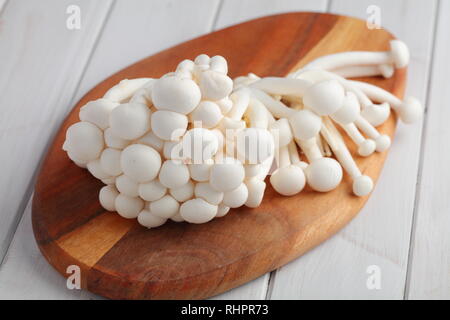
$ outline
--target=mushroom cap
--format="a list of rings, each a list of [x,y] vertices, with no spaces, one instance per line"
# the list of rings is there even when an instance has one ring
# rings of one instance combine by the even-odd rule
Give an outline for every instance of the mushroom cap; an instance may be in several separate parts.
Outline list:
[[[163,110],[160,110],[153,113],[151,119],[151,125],[152,129],[156,136],[163,140],[175,141],[179,139],[186,131],[188,124],[188,119],[185,115],[175,112]]]
[[[216,218],[225,217],[223,216],[227,215],[230,210],[230,207],[223,205],[225,204],[221,204],[218,206],[217,215],[216,213]]]
[[[66,133],[66,141],[64,145],[65,150],[71,153],[76,158],[87,162],[99,158],[100,154],[104,148],[103,133],[99,128],[91,123],[87,122],[79,122],[74,124],[69,127]]]
[[[372,191],[373,187],[373,183],[372,179],[368,176],[364,175],[362,175],[353,180],[353,193],[358,196],[364,196],[368,194]]]
[[[112,176],[117,176],[121,174],[122,173],[121,164],[120,166],[121,151],[113,148],[108,148],[104,149],[100,157],[100,163],[103,170],[108,174]]]
[[[317,191],[322,192],[326,192],[330,191],[334,189],[338,186],[342,179],[343,174],[341,165],[333,158],[321,158],[315,160],[307,167],[305,172],[307,181],[311,188]]]
[[[375,142],[371,139],[365,139],[359,146],[358,150],[358,154],[361,156],[366,157],[370,155],[375,151],[377,146]]]
[[[409,124],[419,120],[422,116],[423,112],[423,108],[420,102],[417,98],[413,97],[406,97],[403,101],[398,109],[398,114],[400,118],[404,123]]]
[[[223,116],[220,107],[215,103],[211,101],[202,101],[192,112],[190,115],[191,122],[200,122],[201,126],[205,128],[210,128],[214,127],[219,123]]]
[[[233,82],[231,78],[224,74],[216,71],[208,70],[201,73],[199,81],[199,84],[202,96],[203,99],[215,101],[220,100],[224,98],[230,94],[233,88]]]
[[[192,60],[186,59],[182,61],[177,65],[176,71],[180,71],[182,70],[192,72],[194,69],[195,64]]]
[[[116,188],[112,185],[107,185],[109,186],[105,186],[100,190],[99,195],[99,201],[103,208],[109,211],[116,211],[115,206],[115,202],[116,198],[119,194],[119,193]]]
[[[167,188],[174,189],[182,186],[189,182],[190,176],[188,167],[180,161],[176,160],[166,160],[161,167],[159,175],[159,179],[162,185],[166,186]]]
[[[229,73],[228,72],[228,65],[226,60],[223,56],[218,55],[211,57],[211,58],[209,62],[211,71],[212,70],[215,71],[225,74]]]
[[[216,215],[218,211],[218,206],[213,205],[202,199],[196,198],[197,199],[192,199],[185,202],[181,205],[180,210],[180,214],[185,221],[198,224],[205,223],[213,219]]]
[[[246,184],[248,191],[248,198],[245,204],[247,207],[254,208],[260,206],[261,202],[262,202],[266,186],[265,182],[256,178],[251,178],[244,183]]]
[[[233,101],[228,97],[226,97],[218,101],[216,101],[217,104],[221,110],[222,114],[225,115],[231,110],[233,106]]]
[[[289,118],[289,122],[291,126],[294,137],[301,140],[307,140],[311,138],[316,136],[320,131],[322,125],[322,121],[320,117],[314,113],[308,110],[304,109],[296,112],[293,116]]]
[[[258,175],[262,169],[262,165],[260,164],[246,164],[244,166],[246,178],[249,178],[254,177]]]
[[[228,206],[226,207],[236,208],[240,207],[245,204],[248,198],[248,191],[247,186],[243,183],[241,183],[241,185],[235,189],[232,190],[224,193],[223,201],[223,205]]]
[[[115,183],[116,187],[122,195],[123,194],[132,197],[138,197],[139,195],[139,184],[134,181],[127,176],[126,175],[122,175],[118,177],[117,176]]]
[[[181,142],[179,141],[165,141],[163,145],[163,154],[164,158],[169,159],[174,159],[179,160],[183,159],[183,146]]]
[[[148,210],[144,208],[139,214],[137,218],[138,222],[143,226],[149,228],[155,228],[160,226],[164,224],[167,220],[168,219],[162,218],[153,214]]]
[[[208,181],[209,179],[211,167],[212,167],[214,163],[215,162],[211,159],[199,164],[189,164],[189,169],[191,177],[194,180],[200,182]]]
[[[290,165],[285,167],[279,168],[273,172],[270,177],[270,181],[273,188],[280,194],[286,196],[291,196],[296,194],[303,190],[305,183],[305,175],[303,171],[299,166],[294,165]]]
[[[390,46],[391,54],[394,64],[396,68],[402,68],[407,66],[409,62],[410,57],[409,50],[407,46],[403,41],[397,40],[391,40],[390,42]]]
[[[185,221],[182,216],[181,216],[179,212],[178,213],[170,218],[170,220],[174,221],[175,222],[181,222]]]
[[[79,114],[80,120],[89,122],[95,125],[101,129],[104,130],[109,127],[109,118],[111,113],[113,109],[119,105],[119,103],[113,102],[109,100],[103,98],[92,101],[89,102],[81,108]]]
[[[201,54],[197,56],[194,61],[196,65],[209,65],[210,61],[210,57],[208,55],[204,54]]]
[[[275,143],[274,138],[271,132],[265,129],[259,128],[247,128],[242,130],[237,133],[237,153],[246,163],[253,164],[258,164],[263,162],[267,159],[273,156],[275,148]]]
[[[151,147],[159,152],[163,151],[164,141],[157,137],[154,133],[150,131],[143,136],[134,142],[138,144],[143,144]]]
[[[180,205],[179,204],[173,197],[169,195],[165,195],[165,196],[158,200],[154,201],[149,204],[149,208],[151,213],[162,218],[168,219],[178,213]]]
[[[106,146],[108,147],[122,150],[123,149],[131,143],[131,141],[119,137],[114,134],[111,128],[107,128],[104,132],[104,137]]]
[[[150,121],[151,111],[146,105],[139,103],[125,103],[127,104],[122,104],[113,109],[110,115],[109,121],[110,127],[115,136],[128,140],[133,140],[143,136],[146,132],[150,130]]]
[[[184,202],[190,199],[194,196],[194,185],[191,181],[187,181],[189,182],[180,187],[171,189],[169,191],[173,198],[180,202]]]
[[[138,190],[139,196],[143,199],[147,201],[154,201],[158,200],[164,196],[167,192],[167,188],[160,183],[158,179],[155,179],[149,182],[139,184]]]
[[[277,137],[278,141],[277,146],[278,148],[286,146],[292,141],[293,137],[292,131],[289,123],[288,119],[284,118],[282,118],[270,124],[270,131],[272,135]]]
[[[213,188],[219,191],[225,192],[230,191],[238,187],[243,181],[245,177],[245,170],[242,164],[237,160],[233,158],[225,157],[221,163],[216,163],[211,167],[210,176],[210,182]]]
[[[390,147],[391,143],[391,140],[389,136],[387,135],[381,135],[376,139],[375,144],[376,142],[376,151],[378,152],[382,152],[386,150]]]
[[[104,171],[100,163],[100,160],[98,159],[88,162],[87,164],[87,168],[90,173],[96,178],[100,180],[107,179],[111,177],[109,174]]]
[[[194,81],[190,79],[177,76],[166,76],[168,77],[163,77],[155,81],[152,88],[152,99],[155,109],[171,111],[186,115],[194,110],[195,107],[197,106],[201,99],[201,94],[199,86]]]
[[[369,123],[376,127],[384,123],[388,118],[390,114],[390,106],[388,103],[384,102],[384,103],[377,105],[373,104],[364,108],[361,112],[361,116],[366,119]]]
[[[310,108],[316,113],[321,116],[329,115],[334,113],[341,108],[345,96],[345,92],[343,86],[336,80],[332,79],[330,80],[326,80],[320,81],[314,84],[307,89],[303,97],[303,101],[305,105]]]
[[[126,195],[122,194],[119,194],[116,198],[115,203],[115,207],[118,214],[125,218],[130,219],[136,218],[144,207],[144,201],[141,199],[137,197],[130,197]]]
[[[345,97],[343,101],[342,107],[332,114],[330,116],[333,120],[343,125],[345,125],[353,122],[357,119],[360,114],[360,107],[359,100],[353,92],[347,92]]]
[[[217,135],[211,131],[207,129],[201,128],[194,128],[187,131],[182,140],[183,156],[185,159],[189,159],[195,164],[203,163],[207,160],[211,159],[218,151],[219,144]]]
[[[153,180],[157,176],[161,166],[161,158],[159,153],[154,149],[146,145],[138,144],[132,144],[124,149],[122,152],[120,161],[123,172],[130,178],[139,183],[147,182]]]
[[[194,193],[196,198],[201,198],[205,200],[209,203],[215,205],[217,205],[221,203],[224,197],[224,193],[216,190],[207,182],[200,182],[195,185]]]

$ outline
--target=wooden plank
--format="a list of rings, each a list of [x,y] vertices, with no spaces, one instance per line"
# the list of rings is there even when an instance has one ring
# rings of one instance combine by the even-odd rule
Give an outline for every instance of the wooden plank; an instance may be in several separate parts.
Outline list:
[[[448,60],[450,53],[450,44],[448,40],[448,31],[450,27],[450,3],[446,1],[440,1],[439,12],[432,71],[430,86],[427,117],[425,126],[423,147],[421,152],[423,160],[420,174],[413,239],[410,261],[410,272],[407,299],[450,299],[450,204],[448,195],[450,194],[450,172],[447,167],[450,162],[450,151],[447,146],[450,138],[450,129],[447,122],[450,117],[450,111],[447,106],[450,95],[448,88],[448,75],[450,71]]]
[[[0,122],[0,162],[4,169],[0,185],[0,211],[2,215],[2,222],[0,226],[0,262],[3,257],[31,193],[34,174],[49,139],[53,134],[68,111],[73,95],[112,1],[93,1],[83,0],[77,1],[67,0],[55,2],[50,0],[35,2],[20,0],[8,2],[2,13],[0,46],[6,50],[0,50]],[[69,30],[66,26],[66,20],[69,16],[66,12],[67,6],[77,4],[81,10],[81,30]]]
[[[400,123],[382,174],[368,202],[356,219],[334,237],[301,258],[278,270],[271,284],[271,299],[306,299],[310,298],[329,299],[403,299],[407,266],[411,227],[420,154],[420,146],[422,123],[407,126]],[[398,1],[378,0],[350,1],[340,0],[331,2],[331,12],[367,18],[366,10],[369,5],[377,5],[381,10],[381,24],[407,43],[411,52],[411,60],[406,94],[417,96],[421,101],[425,101],[431,54],[436,1]],[[366,283],[373,271],[370,266],[378,267],[381,274],[381,289],[368,289]]]
[[[245,0],[241,1],[229,0],[224,0],[221,7],[214,29],[220,29],[247,20],[263,16],[292,11],[319,11],[323,12],[326,10],[327,0],[312,1],[298,0],[280,0],[276,1],[268,0]],[[243,286],[237,288],[213,298],[214,299],[223,299],[228,300],[237,299],[266,299],[268,286],[270,278],[270,273],[269,273]]]
[[[189,2],[165,0],[161,1],[149,1],[139,0],[129,1],[121,0],[116,2],[100,39],[86,69],[74,98],[69,100],[74,93],[75,87],[71,87],[70,96],[64,103],[65,108],[63,114],[65,114],[85,92],[112,73],[135,61],[171,46],[179,42],[184,41],[210,31],[212,27],[214,14],[218,7],[219,2],[198,0]],[[35,241],[29,225],[30,220],[29,207],[26,214],[22,220],[17,233],[0,270],[0,297],[9,298],[40,298],[53,299],[76,298],[89,299],[97,297],[85,291],[69,291],[65,286],[65,281],[44,259],[35,245]],[[77,64],[81,54],[76,49],[85,45],[78,43],[75,47],[71,45],[68,51],[60,54],[70,55],[76,60],[72,62],[72,68]],[[60,13],[48,5],[40,3],[40,11],[47,12],[46,17],[58,19]],[[62,69],[70,78],[50,79],[53,86],[57,83],[68,85],[67,81],[72,81],[73,70]],[[46,47],[54,47],[58,44],[67,46],[67,42],[57,38],[58,43],[51,43],[49,39]],[[52,120],[58,128],[62,121],[62,117]],[[5,18],[10,19],[9,6]],[[40,138],[48,143],[48,135]],[[83,5],[82,10],[85,16],[88,12]],[[40,131],[47,123],[41,121]],[[0,198],[5,194],[0,187]],[[97,4],[97,11],[92,12],[98,15],[100,11]],[[21,68],[22,74],[26,74],[26,68]],[[31,132],[25,132],[22,136],[28,136]],[[53,57],[53,61],[59,61],[57,57]],[[35,128],[31,134],[36,135]],[[37,86],[40,82],[34,79]],[[184,28],[179,28],[182,22]],[[2,154],[0,159],[7,156]],[[30,12],[35,12],[31,7]],[[69,92],[69,87],[64,89]],[[164,30],[164,36],[160,35]],[[0,119],[1,125],[4,120]]]

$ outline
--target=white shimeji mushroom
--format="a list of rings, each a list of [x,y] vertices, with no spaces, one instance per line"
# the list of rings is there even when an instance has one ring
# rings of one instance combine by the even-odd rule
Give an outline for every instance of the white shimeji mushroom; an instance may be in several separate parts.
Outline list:
[[[247,186],[248,192],[248,196],[247,200],[244,204],[248,207],[253,208],[259,207],[263,199],[266,186],[266,183],[262,180],[258,179],[256,176],[245,181],[245,185]]]
[[[345,170],[351,177],[353,180],[353,193],[358,196],[364,196],[371,192],[373,186],[373,182],[369,176],[363,175],[357,166],[349,151],[344,142],[340,134],[331,121],[327,119],[324,124],[323,133],[324,136],[334,153],[339,162]]]
[[[340,183],[342,179],[342,169],[338,162],[332,158],[327,158],[323,156],[317,144],[317,138],[312,138],[307,140],[302,140],[298,139],[297,142],[300,147],[307,157],[309,163],[305,170],[306,180],[308,184],[313,190],[321,192],[327,192],[336,188]]]
[[[232,208],[237,208],[242,206],[247,202],[248,196],[248,190],[247,186],[243,183],[238,187],[230,191],[224,193],[222,204],[226,206]]]
[[[118,177],[117,176],[115,183],[116,188],[118,189],[120,193],[131,197],[138,197],[139,195],[139,184],[134,181],[127,176],[126,175],[122,175]]]
[[[213,219],[216,215],[218,211],[218,206],[209,203],[203,199],[196,198],[187,201],[183,203],[180,207],[180,214],[183,219],[188,222],[198,224],[205,223]]]
[[[194,181],[200,182],[204,182],[209,180],[210,172],[211,168],[214,164],[214,159],[210,159],[198,164],[189,164],[189,169],[191,177]]]
[[[273,188],[280,194],[286,196],[291,196],[298,193],[302,191],[305,185],[305,175],[303,171],[299,166],[291,164],[288,146],[284,146],[279,149],[275,156],[277,162],[278,168],[274,171],[270,177],[270,181]]]
[[[144,207],[144,202],[141,198],[137,197],[131,197],[123,194],[119,194],[115,200],[115,208],[119,215],[125,218],[130,219],[136,218]]]
[[[109,126],[109,118],[112,111],[115,108],[120,104],[106,99],[97,99],[89,102],[80,109],[79,116],[80,120],[89,122],[95,125],[102,130],[106,130]]]
[[[382,52],[360,51],[354,51],[337,53],[323,56],[311,62],[304,67],[304,69],[318,68],[326,70],[332,70],[348,66],[361,65],[378,65],[393,64],[397,69],[406,67],[409,62],[409,51],[405,43],[399,40],[390,40],[390,50]]]
[[[143,144],[151,147],[157,151],[159,152],[163,151],[164,141],[157,137],[154,133],[150,131],[146,134],[138,139],[133,143],[139,144]]]
[[[156,136],[163,140],[176,141],[185,134],[188,124],[188,119],[186,115],[180,113],[169,111],[164,110],[160,110],[153,113],[151,117],[151,126],[153,131]]]
[[[108,148],[104,149],[100,157],[100,162],[101,166],[104,171],[105,172],[111,176],[118,176],[122,173],[122,169],[120,164],[121,152],[122,151],[115,149],[111,148]]]
[[[211,159],[218,151],[219,145],[218,139],[216,134],[209,130],[202,128],[193,128],[186,132],[182,139],[182,154],[184,158],[190,160],[190,163],[200,164],[207,160]]]
[[[413,97],[406,97],[403,101],[391,93],[383,89],[373,85],[366,83],[358,81],[349,81],[350,83],[359,88],[368,96],[372,99],[379,102],[385,102],[389,104],[394,110],[398,115],[401,120],[405,123],[412,123],[416,121],[421,117],[423,112],[423,108],[421,104],[417,98]]]
[[[203,128],[212,128],[216,126],[221,120],[223,116],[222,111],[218,104],[214,102],[210,101],[202,101],[190,114],[190,118],[191,122],[200,122]]]
[[[116,211],[125,218],[136,218],[141,225],[148,228],[156,228],[170,219],[176,222],[203,223],[226,215],[231,209],[245,205],[253,209],[262,203],[266,186],[265,180],[276,158],[278,166],[270,177],[271,184],[278,193],[288,196],[300,192],[307,182],[314,190],[324,192],[332,190],[342,181],[342,167],[353,179],[352,192],[358,196],[368,195],[373,187],[372,179],[361,173],[334,123],[338,124],[357,146],[359,155],[368,156],[375,151],[383,151],[390,146],[390,137],[379,133],[376,128],[388,119],[391,107],[405,123],[417,120],[423,110],[417,99],[409,97],[402,101],[387,91],[367,83],[345,79],[353,77],[382,76],[386,78],[393,76],[395,68],[402,68],[408,63],[409,53],[402,41],[392,40],[390,52],[360,52],[340,53],[322,57],[284,78],[276,77],[261,78],[252,73],[232,80],[227,76],[228,68],[226,60],[220,56],[199,55],[194,59],[181,61],[174,72],[169,72],[159,79],[143,78],[122,81],[107,91],[103,98],[87,103],[80,111],[80,122],[69,127],[63,147],[70,159],[107,185],[100,190],[99,202],[107,210]],[[296,143],[304,153],[309,163],[301,161]],[[330,158],[333,153],[337,160]]]
[[[195,185],[194,192],[196,198],[200,198],[203,199],[209,203],[215,205],[219,205],[222,201],[224,197],[224,193],[220,191],[215,190],[208,182],[200,182]]]
[[[377,76],[381,75],[385,78],[391,78],[393,75],[395,70],[392,64],[381,64],[379,65],[364,65],[346,66],[335,69],[330,71],[340,76],[345,78],[368,77]]]
[[[152,213],[148,210],[144,208],[139,214],[137,218],[138,222],[143,226],[149,228],[155,228],[160,226],[164,224],[167,220],[168,219],[162,218]]]
[[[88,122],[79,122],[70,126],[67,130],[66,135],[66,139],[63,146],[63,150],[67,151],[75,158],[87,163],[92,160],[98,159],[104,147],[103,132],[96,126]]]
[[[162,185],[168,188],[172,189],[180,187],[189,182],[190,176],[189,170],[187,166],[180,161],[176,160],[166,160],[162,165],[159,174],[159,179]]]
[[[115,201],[119,193],[115,187],[111,185],[107,185],[102,188],[99,193],[99,201],[103,208],[109,211],[116,211],[115,205]]]
[[[219,191],[225,192],[230,191],[238,187],[243,181],[245,177],[245,171],[243,166],[241,162],[236,159],[228,157],[225,157],[221,163],[216,163],[211,167],[210,176],[210,183],[213,188]]]
[[[160,199],[157,200],[149,203],[149,208],[151,213],[162,218],[168,219],[178,213],[180,206],[179,202],[169,195],[166,195]]]
[[[192,80],[175,76],[168,76],[159,79],[154,82],[152,88],[152,101],[156,109],[170,111],[185,115],[186,115],[193,111],[197,106],[201,98],[201,94],[199,86]]]
[[[149,182],[139,184],[138,189],[138,193],[141,198],[147,201],[154,201],[158,200],[164,196],[167,192],[167,188],[160,183],[158,179],[155,179]]]
[[[169,190],[170,195],[179,202],[184,202],[190,199],[194,196],[194,185],[192,181],[188,181],[185,185],[182,186],[177,188],[173,188]]]
[[[220,204],[218,207],[216,216],[214,217],[216,218],[225,217],[223,216],[227,215],[231,208],[223,204]]]
[[[143,136],[146,132],[150,130],[150,121],[151,111],[146,105],[139,103],[126,103],[118,106],[112,110],[109,120],[110,127],[114,135],[120,138],[128,140],[133,140]]]
[[[118,103],[123,103],[129,100],[140,88],[144,87],[148,84],[152,83],[153,79],[149,78],[139,78],[135,79],[125,79],[119,82],[119,83],[108,90],[102,98]]]
[[[129,140],[124,139],[117,136],[113,133],[111,128],[107,128],[104,132],[104,138],[106,146],[110,148],[121,149],[123,149],[131,143],[131,141]]]
[[[139,183],[147,182],[153,180],[157,176],[161,166],[161,158],[159,153],[151,147],[140,144],[132,144],[124,149],[122,152],[120,162],[123,173],[135,181]]]
[[[108,179],[111,178],[111,174],[110,176],[107,172],[106,173],[102,167],[99,159],[98,159],[88,162],[87,164],[87,168],[90,173],[96,178],[100,180]]]

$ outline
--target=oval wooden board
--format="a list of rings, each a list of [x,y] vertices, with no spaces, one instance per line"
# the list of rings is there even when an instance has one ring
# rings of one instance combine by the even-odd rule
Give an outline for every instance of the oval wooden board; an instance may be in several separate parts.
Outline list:
[[[232,78],[252,72],[262,76],[283,76],[321,55],[350,50],[386,50],[392,35],[384,30],[368,30],[364,21],[348,17],[315,13],[290,13],[257,19],[215,32],[184,43],[147,58],[115,74],[98,85],[82,98],[65,121],[55,139],[42,166],[35,189],[32,220],[35,237],[43,255],[65,277],[68,265],[77,265],[81,268],[82,286],[95,293],[109,298],[122,299],[193,299],[209,297],[243,284],[285,264],[327,239],[349,222],[359,211],[368,198],[352,196],[350,179],[346,175],[342,184],[330,193],[318,193],[307,189],[297,196],[285,197],[276,194],[269,185],[262,205],[256,209],[242,208],[231,211],[226,217],[201,225],[171,222],[159,228],[149,230],[142,227],[134,220],[127,220],[114,213],[107,212],[99,205],[98,194],[102,184],[85,171],[72,163],[61,149],[66,129],[78,119],[79,108],[90,100],[99,98],[112,86],[123,78],[158,77],[174,69],[179,61],[203,53],[226,56]],[[366,158],[357,158],[357,162],[363,173],[377,180],[387,153],[378,153]],[[400,97],[403,93],[406,70],[399,70],[392,79],[385,80],[380,78],[364,79],[383,87]],[[392,116],[379,130],[393,136],[396,119]]]

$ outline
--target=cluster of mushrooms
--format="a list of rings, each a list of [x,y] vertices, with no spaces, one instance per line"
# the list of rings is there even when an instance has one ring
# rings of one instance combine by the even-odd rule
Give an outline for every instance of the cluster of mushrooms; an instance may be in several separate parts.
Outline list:
[[[220,56],[199,55],[194,61],[184,60],[171,72],[158,79],[142,78],[122,81],[107,92],[103,98],[88,103],[80,109],[80,121],[72,125],[67,131],[63,148],[72,160],[106,185],[100,190],[99,199],[102,206],[108,211],[116,211],[125,218],[137,218],[140,224],[149,228],[159,227],[169,219],[177,222],[204,223],[227,214],[231,208],[246,206],[253,208],[261,205],[266,187],[265,179],[269,174],[272,187],[281,195],[292,196],[303,190],[306,183],[315,191],[326,192],[337,187],[342,179],[344,169],[353,181],[353,194],[363,196],[371,192],[373,185],[371,177],[362,174],[342,138],[342,130],[356,144],[359,156],[367,157],[375,152],[383,152],[391,145],[390,137],[378,132],[377,127],[387,120],[392,108],[403,122],[410,123],[421,117],[422,107],[417,99],[409,96],[403,100],[376,86],[346,78],[373,76],[391,77],[396,69],[408,65],[409,53],[405,43],[393,39],[388,52],[346,52],[323,56],[286,77],[272,77],[260,78],[253,74],[232,79],[227,76],[228,69],[226,60]]]

